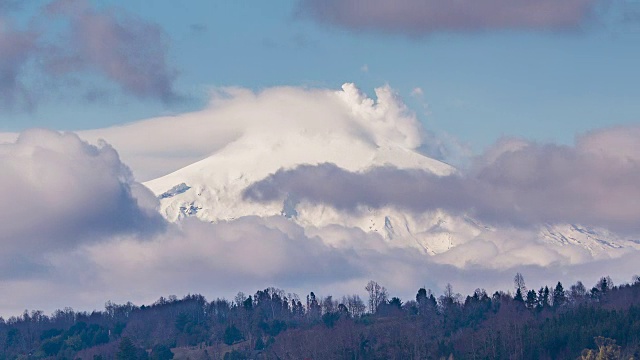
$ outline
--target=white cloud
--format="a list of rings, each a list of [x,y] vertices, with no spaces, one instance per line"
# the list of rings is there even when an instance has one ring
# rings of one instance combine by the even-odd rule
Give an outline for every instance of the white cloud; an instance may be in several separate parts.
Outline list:
[[[413,97],[420,98],[424,95],[424,93],[423,89],[419,87],[414,87],[416,88],[412,89],[411,94]]]
[[[41,275],[47,272],[50,265],[46,258],[47,254],[67,251],[83,244],[107,241],[116,236],[136,234],[141,240],[163,230],[165,221],[156,213],[157,202],[147,189],[133,182],[128,168],[120,162],[117,152],[107,144],[90,145],[81,141],[75,134],[55,132],[35,129],[22,133],[15,142],[0,145],[0,197],[3,205],[0,209],[1,228],[0,233],[0,260],[4,278],[21,278]]]
[[[155,204],[149,191],[132,181],[129,169],[121,163],[117,153],[112,147],[104,143],[94,146],[83,142],[74,134],[35,129],[22,133],[15,143],[0,145],[0,197],[5,205],[0,208],[0,215],[3,225],[0,237],[4,243],[3,251],[17,247],[23,251],[38,252],[44,249],[64,248],[89,240],[98,241],[104,235],[111,236],[115,233],[145,232],[162,223],[154,208]],[[142,203],[153,207],[141,207]]]
[[[594,131],[586,134],[578,139],[577,146],[583,152],[592,154],[596,156],[598,155],[612,157],[620,160],[632,162],[640,162],[640,133],[640,126],[619,126],[611,128]]]
[[[174,116],[151,119],[110,128],[78,132],[82,138],[93,141],[103,138],[118,149],[124,161],[133,169],[136,179],[145,181],[167,174],[204,158],[241,137],[251,135],[266,139],[282,137],[294,132],[347,134],[363,141],[380,143],[391,142],[413,149],[417,147],[435,157],[441,157],[446,146],[422,127],[418,119],[388,86],[376,89],[376,99],[369,97],[352,84],[345,84],[341,90],[286,87],[273,87],[256,93],[244,88],[224,88],[213,91],[211,104],[205,110]]]

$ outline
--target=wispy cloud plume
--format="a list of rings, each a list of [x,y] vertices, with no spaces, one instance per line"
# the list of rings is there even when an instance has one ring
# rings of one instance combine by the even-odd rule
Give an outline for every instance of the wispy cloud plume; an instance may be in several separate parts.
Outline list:
[[[124,12],[110,9],[97,9],[87,0],[58,0],[47,4],[43,9],[32,16],[26,29],[16,28],[9,19],[9,11],[20,7],[19,2],[5,1],[0,2],[0,98],[0,109],[17,110],[29,110],[36,106],[43,84],[63,84],[72,78],[77,82],[74,74],[96,74],[119,87],[126,93],[141,99],[153,99],[168,104],[180,99],[174,84],[177,74],[168,61],[168,38],[160,26]],[[96,84],[79,83],[79,85],[93,90],[94,98]],[[34,77],[39,79],[38,87],[29,82],[28,77],[32,83]]]
[[[167,40],[163,31],[159,26],[124,13],[118,13],[108,10],[99,11],[92,8],[87,0],[59,0],[47,5],[49,15],[61,17],[69,22],[69,33],[64,37],[65,41],[63,46],[55,46],[57,53],[48,59],[47,71],[54,76],[63,75],[83,69],[95,70],[118,84],[129,93],[142,98],[156,98],[166,102],[174,101],[178,98],[172,86],[177,73],[167,65]]]
[[[22,31],[14,28],[0,17],[0,108],[12,109],[29,109],[33,107],[35,101],[33,96],[22,81],[21,76],[22,72],[26,67],[30,59],[37,54],[38,49],[37,40],[38,37],[36,33],[29,31]],[[0,9],[4,6],[9,6],[0,3]]]
[[[419,36],[437,32],[466,32],[508,29],[539,30],[556,30],[576,28],[582,25],[592,17],[597,7],[603,1],[593,0],[567,0],[563,1],[547,0],[486,0],[464,1],[414,0],[373,0],[369,1],[353,0],[302,0],[298,3],[300,12],[321,22],[356,30],[370,30]]]

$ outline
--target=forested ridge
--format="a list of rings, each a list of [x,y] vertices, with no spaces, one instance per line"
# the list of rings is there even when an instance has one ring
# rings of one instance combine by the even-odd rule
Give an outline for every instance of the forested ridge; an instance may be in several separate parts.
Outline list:
[[[0,359],[164,359],[179,358],[204,359],[533,359],[640,359],[640,278],[634,276],[633,283],[614,286],[609,277],[603,277],[591,289],[578,282],[566,288],[559,282],[554,286],[528,290],[520,273],[514,277],[514,290],[489,294],[481,288],[466,296],[455,293],[450,284],[440,296],[424,288],[418,289],[414,299],[401,299],[391,296],[384,287],[372,280],[365,286],[368,296],[351,295],[338,298],[317,296],[312,292],[302,298],[275,288],[260,290],[248,296],[240,292],[233,300],[219,299],[208,301],[201,295],[161,298],[151,305],[117,304],[107,302],[103,311],[79,312],[66,308],[47,315],[40,311],[25,311],[22,315],[0,320]]]

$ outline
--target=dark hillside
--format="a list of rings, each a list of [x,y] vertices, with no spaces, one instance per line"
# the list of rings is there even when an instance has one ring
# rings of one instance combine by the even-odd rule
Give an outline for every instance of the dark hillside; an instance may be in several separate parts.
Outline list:
[[[638,359],[640,350],[640,281],[614,287],[609,278],[604,277],[589,291],[579,282],[566,290],[561,283],[536,290],[526,290],[522,276],[517,274],[515,293],[497,292],[491,295],[480,289],[465,297],[454,293],[451,285],[438,297],[426,289],[418,289],[415,299],[404,300],[389,296],[385,288],[372,281],[366,287],[368,297],[364,300],[355,295],[335,299],[330,296],[319,298],[312,292],[303,299],[275,288],[261,290],[250,296],[239,293],[233,301],[222,299],[207,301],[202,295],[188,295],[181,299],[174,297],[162,298],[150,305],[119,304],[107,303],[104,311],[88,313],[68,309],[59,310],[49,316],[35,310],[0,322],[0,359],[168,359],[172,358],[207,359],[546,359]]]

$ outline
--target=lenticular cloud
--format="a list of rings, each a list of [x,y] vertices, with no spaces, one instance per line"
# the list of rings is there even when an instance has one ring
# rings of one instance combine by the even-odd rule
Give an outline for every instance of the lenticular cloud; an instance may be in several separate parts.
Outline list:
[[[200,111],[169,117],[151,119],[116,127],[80,132],[80,136],[91,141],[103,138],[118,149],[125,163],[131,166],[136,179],[143,181],[150,180],[172,172],[203,159],[239,140],[253,138],[253,146],[262,146],[258,141],[278,141],[290,137],[299,138],[299,133],[314,134],[320,136],[335,134],[336,139],[350,139],[379,146],[390,142],[411,149],[417,148],[436,158],[441,158],[445,144],[422,127],[415,114],[410,111],[394,91],[388,86],[376,88],[374,98],[367,96],[354,85],[347,83],[340,89],[313,89],[294,87],[275,87],[256,92],[240,88],[223,88],[214,90],[209,107]]]

